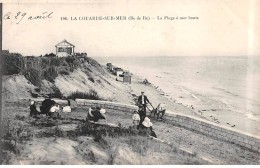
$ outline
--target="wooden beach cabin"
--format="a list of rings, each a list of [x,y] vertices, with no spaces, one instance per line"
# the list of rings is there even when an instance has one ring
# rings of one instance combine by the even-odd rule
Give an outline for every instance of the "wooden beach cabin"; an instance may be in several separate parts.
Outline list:
[[[114,72],[115,67],[116,68],[118,68],[112,65],[110,66],[110,70],[113,74]]]
[[[131,75],[129,73],[125,73],[123,78],[123,82],[126,83],[132,84],[131,83]]]
[[[123,69],[119,68],[115,68],[114,70],[114,74],[117,76],[120,76],[118,75],[123,74]]]
[[[74,50],[75,46],[67,41],[68,40],[64,40],[62,41],[56,45],[55,44],[56,50],[56,56],[59,57],[65,57],[74,55]]]
[[[112,63],[107,63],[106,65],[108,70],[109,69],[110,70],[112,68],[110,68],[112,65]]]

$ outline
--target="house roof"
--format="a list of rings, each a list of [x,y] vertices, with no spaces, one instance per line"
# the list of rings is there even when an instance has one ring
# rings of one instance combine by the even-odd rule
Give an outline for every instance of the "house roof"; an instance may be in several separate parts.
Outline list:
[[[125,73],[124,76],[131,77],[131,75],[129,73]]]
[[[123,71],[123,69],[119,68],[113,68],[117,71]]]
[[[56,45],[55,46],[55,47],[60,46],[71,46],[76,47],[74,45],[70,43],[65,39]]]

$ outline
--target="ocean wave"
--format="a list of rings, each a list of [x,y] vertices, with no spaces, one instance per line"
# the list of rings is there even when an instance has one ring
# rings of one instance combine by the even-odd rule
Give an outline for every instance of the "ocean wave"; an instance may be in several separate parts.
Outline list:
[[[243,109],[236,107],[235,107],[228,102],[222,99],[218,100],[225,104],[227,110],[229,110],[243,115],[247,118],[251,120],[257,121],[260,120],[260,118],[254,115],[252,111],[244,109]]]
[[[233,93],[228,90],[227,90],[223,88],[216,87],[212,87],[213,89],[218,90],[231,95],[234,96],[240,96],[238,95]]]
[[[190,91],[189,91],[183,87],[181,87],[181,91],[188,95],[189,95],[198,101],[202,100],[200,99],[194,94]]]

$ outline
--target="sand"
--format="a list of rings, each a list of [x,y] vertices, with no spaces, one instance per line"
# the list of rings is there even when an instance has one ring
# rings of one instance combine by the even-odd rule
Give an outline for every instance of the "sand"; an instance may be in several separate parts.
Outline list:
[[[171,113],[171,112],[189,115],[197,117],[217,124],[222,125],[236,129],[244,132],[253,134],[260,135],[260,124],[258,120],[252,120],[237,112],[233,111],[224,111],[219,108],[217,108],[223,104],[218,104],[210,99],[208,99],[204,96],[197,94],[195,95],[188,91],[186,92],[184,91],[180,92],[176,89],[176,94],[179,100],[175,100],[169,97],[167,94],[160,90],[152,84],[143,84],[144,79],[141,78],[135,75],[132,75],[132,83],[128,84],[120,82],[116,83],[122,83],[121,89],[124,89],[124,92],[132,95],[139,96],[143,90],[150,101],[153,107],[157,107],[159,103],[166,103],[167,107],[165,108],[167,109],[166,113]],[[119,100],[115,99],[116,101],[124,103],[129,103],[129,95],[122,95],[122,98]],[[115,75],[110,75],[110,78],[114,79],[119,78],[114,76]],[[130,104],[134,104],[134,102],[130,100]],[[125,85],[126,87],[122,87]],[[119,80],[122,81],[122,79]],[[152,107],[149,108],[152,109]]]
[[[242,148],[234,144],[227,142],[222,141],[205,135],[176,126],[169,124],[163,122],[157,121],[150,117],[153,124],[153,128],[158,138],[174,145],[178,146],[179,148],[192,153],[196,152],[199,157],[211,163],[209,164],[260,164],[260,155],[245,148]],[[131,118],[132,114],[125,114],[121,112],[116,111],[112,110],[114,111],[109,111],[107,115],[109,116],[108,122],[113,123],[125,125],[126,127],[131,125]]]
[[[72,131],[77,128],[75,126],[86,119],[88,107],[81,106],[74,110],[70,113],[62,114],[62,120],[50,118],[43,116],[35,122],[36,120],[30,117],[28,117],[29,113],[28,105],[24,102],[16,103],[4,103],[4,115],[12,118],[12,122],[19,123],[19,127],[23,129],[23,132],[30,134],[31,131],[43,137],[34,137],[30,140],[25,140],[20,144],[18,146],[20,150],[20,154],[12,157],[9,164],[93,164],[93,163],[87,154],[91,151],[93,152],[97,160],[94,164],[107,164],[108,152],[102,148],[101,148],[94,142],[92,137],[81,136],[76,138],[63,137],[46,136],[49,134],[42,134],[45,133],[52,133],[57,129],[65,131]],[[162,122],[158,122],[152,119],[154,131],[156,132],[158,138],[172,144],[177,150],[181,150],[187,153],[191,153],[196,155],[195,158],[204,160],[199,164],[260,164],[260,157],[259,153],[254,152],[231,143],[222,141],[211,137],[176,126]],[[153,144],[151,148],[152,155],[146,155],[145,160],[140,160],[140,157],[136,151],[130,148],[124,142],[124,137],[120,137],[123,139],[117,138],[116,142],[119,147],[117,150],[117,154],[115,160],[115,164],[189,164],[193,162],[189,161],[186,162],[182,161],[187,157],[178,152],[167,151],[167,147],[159,142]],[[107,110],[107,122],[113,124],[118,125],[119,123],[124,127],[129,127],[132,123],[132,114],[113,110]]]
[[[56,85],[60,88],[62,92],[68,94],[72,87],[76,87],[78,89],[83,89],[96,88],[100,95],[107,100],[129,104],[135,104],[134,99],[139,96],[141,91],[144,91],[147,96],[154,107],[163,102],[167,104],[167,113],[173,112],[183,114],[199,117],[213,122],[220,121],[220,124],[227,124],[223,121],[226,119],[230,127],[235,124],[234,128],[251,133],[258,126],[254,125],[244,127],[243,118],[234,114],[228,113],[224,116],[222,112],[213,108],[211,109],[210,106],[204,107],[202,105],[198,111],[198,107],[186,106],[180,102],[169,98],[166,94],[159,90],[151,84],[146,85],[141,82],[144,80],[133,74],[131,84],[124,83],[118,78],[107,71],[105,76],[95,78],[104,78],[110,84],[93,84],[86,80],[84,75],[81,71],[77,70],[71,76],[63,77],[58,77]],[[198,153],[198,156],[213,164],[259,164],[259,154],[253,152],[230,143],[221,141],[189,130],[164,123],[155,121],[152,118],[153,126],[159,138],[176,145],[180,148],[187,151]],[[132,114],[113,111],[107,111],[108,122],[115,124],[121,123],[123,126],[127,126],[131,125],[131,118]],[[71,150],[76,143],[67,140],[61,139],[55,143],[54,149],[60,153],[67,151],[58,144],[60,143],[64,144],[64,142],[70,144],[69,154],[61,158],[60,162],[69,157],[71,161],[76,160],[81,163],[82,158],[75,155],[78,154]],[[11,102],[5,109],[4,117],[9,117],[13,118],[17,112],[26,114],[30,114],[28,108],[21,108],[16,106],[22,102]],[[79,119],[85,119],[87,108],[79,107],[76,113],[67,114],[71,117]],[[20,89],[17,93],[24,93],[25,97],[21,97],[21,95],[16,95],[17,97],[26,98],[26,102],[28,103],[28,92]],[[8,83],[15,83],[10,85],[11,89],[19,88],[15,80]],[[189,101],[188,96],[179,95],[186,101]],[[60,127],[63,129],[75,128],[75,125],[68,127]],[[34,89],[29,83],[27,87],[28,88]],[[85,88],[82,83],[89,83]],[[46,146],[48,139],[42,143]],[[197,98],[191,95],[192,99],[196,99]],[[126,153],[122,148],[121,153]],[[116,77],[120,80],[116,82]],[[212,110],[203,110],[205,109],[210,109]],[[48,157],[44,155],[43,158]],[[245,130],[246,127],[249,130]]]
[[[20,98],[30,98],[31,96],[30,92],[34,90],[36,87],[30,83],[28,81],[24,76],[20,75],[12,75],[8,76],[3,76],[2,82],[3,80],[2,87],[2,95],[3,99],[8,100],[14,100]]]
[[[132,135],[120,135],[104,137],[107,143],[97,142],[93,135],[86,135],[74,126],[80,126],[85,123],[87,107],[79,107],[70,113],[61,114],[61,118],[50,118],[44,115],[39,116],[36,118],[28,117],[29,113],[28,107],[25,102],[19,101],[21,102],[15,104],[6,102],[4,108],[5,116],[8,116],[12,123],[12,127],[16,125],[16,130],[19,127],[23,132],[17,136],[19,140],[15,141],[14,139],[10,142],[8,138],[4,138],[6,148],[4,150],[6,158],[5,156],[4,164],[56,164],[122,164],[193,164],[210,164],[206,160],[196,156],[197,155],[187,155],[187,153],[177,149],[173,151],[171,146],[154,141],[149,138]],[[113,125],[117,124],[117,120],[126,126],[131,114],[114,111],[109,111],[108,116],[109,125]],[[16,142],[16,152],[7,149],[8,144]],[[141,145],[129,140],[134,140],[135,138],[140,141]],[[111,155],[114,159],[113,163],[111,163]],[[146,140],[150,139],[149,142],[143,141],[141,139]],[[7,115],[6,113],[12,113],[12,115]],[[124,118],[125,118],[124,122],[120,121]],[[140,157],[140,147],[142,151]]]
[[[145,91],[145,93],[152,104],[155,108],[160,103],[166,103],[167,114],[172,112],[194,116],[222,125],[233,128],[238,130],[257,135],[260,135],[260,126],[258,120],[251,120],[242,113],[239,113],[231,110],[229,111],[225,111],[221,110],[221,106],[224,106],[218,101],[212,101],[212,97],[208,98],[201,93],[194,93],[188,90],[182,88],[181,90],[173,89],[177,98],[175,100],[152,84],[146,85],[142,83],[144,79],[132,74],[132,83],[130,84],[122,82],[122,78],[113,75],[104,67],[105,71],[94,71],[96,66],[88,65],[86,62],[86,67],[74,71],[69,75],[59,75],[55,80],[55,86],[59,88],[63,95],[67,96],[74,91],[87,92],[92,89],[97,91],[98,95],[104,99],[104,100],[118,102],[134,105],[135,104],[134,99],[138,97],[141,91]],[[31,84],[21,75],[16,75],[12,76],[5,76],[3,80],[3,99],[14,100],[18,98],[23,98],[27,99],[31,97],[30,92],[34,91],[35,87]],[[43,80],[43,92],[49,92],[51,91],[50,87],[54,85],[49,82]],[[94,83],[88,78],[92,78],[96,81]],[[115,81],[117,77],[119,81]],[[88,69],[91,69],[92,74]],[[173,87],[177,87],[174,84]],[[218,100],[218,97],[214,98]]]

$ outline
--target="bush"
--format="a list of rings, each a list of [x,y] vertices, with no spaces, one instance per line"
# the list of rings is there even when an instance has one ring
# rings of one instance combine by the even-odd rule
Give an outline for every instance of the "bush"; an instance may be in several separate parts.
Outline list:
[[[58,73],[55,67],[56,66],[51,66],[51,67],[44,71],[44,79],[45,79],[51,82],[54,82],[54,80],[58,75]]]
[[[77,91],[72,93],[72,94],[67,97],[67,99],[73,99],[75,100],[76,98],[83,99],[100,100],[102,99],[100,98],[95,90],[91,90],[87,93]]]
[[[45,54],[44,57],[55,57],[57,56],[53,53],[49,53],[51,54]]]
[[[50,58],[48,58],[42,57],[41,60],[42,60],[41,63],[41,68],[45,69],[46,68],[50,65]]]
[[[32,97],[34,98],[38,98],[38,94],[31,92],[30,92]]]
[[[3,69],[3,75],[10,75],[23,73],[25,69],[25,65],[22,55],[17,53],[2,53]]]
[[[31,68],[27,70],[25,74],[25,78],[29,80],[32,84],[38,87],[42,86],[41,85],[42,78],[41,73],[39,70],[32,68]]]
[[[73,64],[76,60],[76,58],[72,57],[66,57],[65,61],[69,64]]]
[[[73,70],[79,67],[81,63],[79,58],[71,57],[66,57],[65,60],[69,65],[69,68],[72,73],[73,71]]]
[[[63,58],[53,57],[55,58],[49,58],[50,60],[50,66],[54,66],[59,67],[61,66],[63,62]]]
[[[61,70],[60,73],[62,75],[69,75],[69,72],[65,70]]]
[[[35,92],[40,92],[40,88],[35,88],[35,90],[34,88]]]
[[[63,96],[60,90],[60,89],[55,86],[51,89],[53,89],[53,93],[50,93],[49,96],[53,98],[60,98],[60,100]]]
[[[24,57],[20,54],[19,53],[15,53],[3,52],[2,55],[3,63],[4,61],[3,68],[3,75],[7,75],[20,74],[24,75],[31,83],[37,86],[40,86],[41,80],[45,79],[51,82],[54,82],[55,78],[57,77],[59,73],[59,69],[62,69],[59,74],[65,75],[69,75],[69,71],[73,72],[73,70],[77,68],[81,65],[80,58],[72,57],[60,58],[56,57],[54,53],[47,54],[43,57],[33,57],[35,56]],[[28,66],[31,65],[33,66]]]

